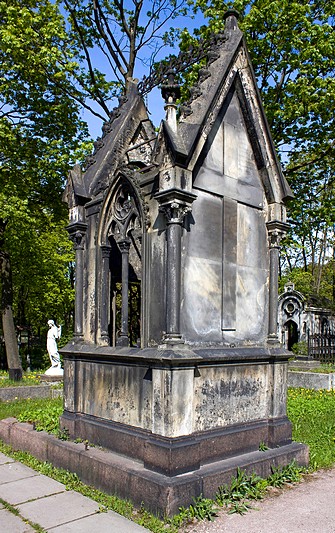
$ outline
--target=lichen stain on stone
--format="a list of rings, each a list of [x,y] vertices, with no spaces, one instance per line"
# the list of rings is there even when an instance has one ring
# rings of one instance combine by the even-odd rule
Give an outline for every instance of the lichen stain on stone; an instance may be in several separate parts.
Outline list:
[[[241,423],[251,421],[256,418],[259,410],[264,411],[264,417],[266,414],[266,402],[264,402],[264,396],[266,393],[266,383],[260,376],[250,377],[250,369],[238,372],[234,371],[227,372],[224,377],[216,376],[214,372],[209,372],[210,376],[204,377],[203,383],[196,387],[195,392],[195,429],[200,431],[217,427],[225,426],[232,423]]]

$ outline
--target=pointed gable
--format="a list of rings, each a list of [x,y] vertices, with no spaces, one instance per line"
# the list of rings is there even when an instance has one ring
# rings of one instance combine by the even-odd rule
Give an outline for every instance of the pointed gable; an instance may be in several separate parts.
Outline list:
[[[214,190],[219,186],[220,193],[231,194],[235,197],[237,193],[241,201],[261,204],[262,188],[269,203],[282,201],[293,195],[283,175],[276,155],[251,64],[242,32],[238,28],[235,12],[227,12],[225,30],[216,47],[210,54],[206,67],[201,69],[198,84],[192,88],[190,101],[183,105],[177,131],[172,134],[165,128],[170,145],[175,152],[176,161],[181,160],[180,153],[186,153],[182,164],[192,170],[198,186],[204,187],[204,174],[199,175],[198,171],[201,165],[207,170],[207,186],[213,183]],[[244,188],[241,193],[241,184]]]
[[[233,93],[224,116],[217,119],[216,126],[208,137],[194,170],[194,186],[203,190],[209,190],[221,196],[227,196],[242,203],[262,208],[264,192],[262,183],[259,174],[256,161],[237,95]]]
[[[118,108],[114,109],[109,122],[104,124],[102,137],[95,142],[95,151],[87,160],[84,176],[85,187],[94,198],[105,191],[110,184],[110,180],[117,167],[129,163],[145,166],[149,163],[153,144],[155,137],[155,132],[153,126],[148,117],[147,111],[143,101],[137,90],[137,85],[136,81],[130,81],[127,94]]]

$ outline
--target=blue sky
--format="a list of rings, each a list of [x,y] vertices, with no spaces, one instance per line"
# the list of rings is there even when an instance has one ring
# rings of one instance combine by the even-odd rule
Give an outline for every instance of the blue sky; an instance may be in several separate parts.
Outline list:
[[[159,88],[155,88],[146,96],[146,103],[149,113],[150,118],[156,127],[160,122],[164,117],[164,102],[161,96]],[[170,27],[182,29],[186,27],[191,31],[194,28],[204,24],[204,20],[202,14],[198,14],[195,18],[185,17],[180,17],[167,23],[166,30]],[[83,118],[88,124],[89,132],[92,138],[95,139],[101,135],[101,129],[102,125],[101,120],[85,110],[81,113]],[[110,69],[99,50],[92,50],[91,57],[94,67],[100,70],[106,74],[107,79],[113,79],[109,75]],[[171,54],[177,55],[179,51],[178,45],[174,48],[166,46],[159,53],[156,60],[163,59]],[[141,80],[143,76],[148,74],[148,68],[138,60],[135,70],[135,77]],[[150,55],[151,51],[148,48],[141,56]],[[116,100],[114,104],[112,101],[111,108],[117,106]],[[101,112],[98,106],[93,104],[91,105]],[[148,6],[151,0],[147,0]]]

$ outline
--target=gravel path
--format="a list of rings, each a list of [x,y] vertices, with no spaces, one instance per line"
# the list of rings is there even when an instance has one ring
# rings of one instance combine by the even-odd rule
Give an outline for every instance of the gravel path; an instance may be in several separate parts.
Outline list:
[[[294,533],[335,533],[335,468],[330,470],[324,470],[305,476],[301,483],[291,485],[283,489],[273,489],[270,494],[264,500],[252,502],[253,509],[249,510],[245,515],[229,515],[220,509],[219,516],[212,522],[201,522],[190,525],[180,531],[184,533]]]

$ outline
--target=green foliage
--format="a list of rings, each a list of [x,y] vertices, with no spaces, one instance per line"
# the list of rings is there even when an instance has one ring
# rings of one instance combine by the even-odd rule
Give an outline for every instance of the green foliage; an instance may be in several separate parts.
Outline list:
[[[181,523],[192,521],[194,519],[201,520],[205,520],[212,521],[217,515],[217,510],[219,510],[214,507],[214,503],[211,499],[203,498],[201,494],[198,498],[192,498],[194,503],[189,506],[189,508],[180,507],[179,512],[180,510],[179,518],[181,521]]]
[[[0,3],[0,140],[0,223],[3,230],[0,253],[6,257],[12,280],[11,297],[16,323],[21,326],[32,325],[35,332],[50,318],[56,319],[70,329],[73,315],[73,251],[64,227],[67,223],[67,212],[61,198],[63,185],[69,168],[83,152],[88,144],[81,144],[87,129],[81,120],[78,104],[71,91],[73,74],[76,68],[69,46],[64,19],[59,10],[58,4],[47,0],[11,0]]]
[[[26,386],[39,385],[41,380],[40,381],[40,377],[39,373],[35,372],[24,373],[23,376],[22,380],[18,381],[14,381],[9,379],[8,376],[8,372],[4,371],[0,371],[0,388],[3,388],[13,386]]]
[[[335,421],[334,417],[335,407],[335,391],[319,390],[296,389],[289,389],[287,409],[289,418],[292,422],[293,438],[296,441],[308,444],[310,451],[310,468],[313,469],[331,467],[335,462]]]
[[[302,473],[305,472],[305,469],[296,465],[294,461],[287,466],[281,467],[272,467],[271,470],[272,471],[271,475],[267,478],[267,482],[269,486],[280,488],[281,487],[288,483],[296,483],[300,481],[302,477]]]
[[[16,399],[13,401],[0,401],[0,419],[3,419],[11,417],[17,418],[22,414],[20,413],[25,413],[26,417],[31,419],[32,423],[34,421],[31,413],[39,410],[48,409],[47,405],[50,405],[52,410],[56,412],[61,408],[62,404],[62,398],[53,399],[29,398],[27,399]],[[30,408],[31,410],[30,415],[29,412]]]
[[[63,404],[62,397],[58,399],[53,399],[47,400],[41,405],[35,404],[31,402],[30,403],[26,410],[21,411],[17,418],[21,422],[25,422],[32,423],[37,431],[46,431],[53,434],[58,434],[59,430],[59,418],[63,411]]]
[[[297,343],[296,343],[292,346],[291,351],[297,356],[308,356],[308,345],[306,341],[301,341]]]
[[[227,507],[230,513],[244,514],[250,506],[245,500],[261,499],[265,493],[265,487],[262,479],[258,476],[254,474],[249,475],[244,471],[238,468],[236,476],[232,478],[230,485],[223,485],[219,487],[216,496],[216,502],[221,506]]]
[[[282,487],[284,484],[298,482],[301,480],[303,469],[293,462],[284,467],[272,468],[272,473],[267,479],[263,479],[253,473],[250,475],[238,468],[236,476],[232,478],[230,485],[224,485],[219,488],[216,497],[216,501],[219,505],[227,508],[229,514],[237,513],[244,514],[251,508],[250,501],[262,499],[265,495],[268,487]]]
[[[329,363],[331,364],[322,364],[319,366],[315,368],[311,368],[309,371],[313,373],[325,373],[323,374],[335,373],[335,364]]]
[[[279,293],[284,292],[284,288],[287,282],[293,282],[296,290],[302,293],[309,305],[320,307],[325,307],[331,309],[335,308],[334,293],[335,295],[335,264],[333,259],[325,261],[322,265],[312,267],[312,263],[308,264],[306,268],[302,267],[295,267],[290,270],[286,270],[285,274],[280,277],[279,284]]]

